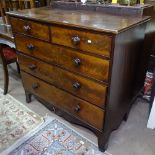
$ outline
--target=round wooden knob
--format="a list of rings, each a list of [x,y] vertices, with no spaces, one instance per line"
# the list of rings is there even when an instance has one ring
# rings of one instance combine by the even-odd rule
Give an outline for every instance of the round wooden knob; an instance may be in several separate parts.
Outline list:
[[[76,82],[73,84],[73,88],[77,90],[80,89],[81,86],[79,82]]]
[[[29,25],[24,25],[23,28],[25,32],[30,32],[31,28]]]
[[[38,67],[34,64],[30,64],[29,66],[28,64],[28,66],[30,70],[34,70]]]
[[[38,88],[39,88],[39,84],[37,83],[33,83],[32,85],[32,89],[34,89],[34,90]]]
[[[80,105],[76,105],[76,107],[74,109],[75,112],[79,112],[81,108],[80,109]]]
[[[82,61],[78,58],[75,58],[73,61],[73,62],[75,65],[76,66],[80,66],[81,62]]]
[[[80,38],[77,36],[73,37],[72,38],[72,42],[74,45],[78,45],[80,42]]]
[[[27,49],[32,50],[34,49],[34,45],[32,44],[28,44],[27,47]]]

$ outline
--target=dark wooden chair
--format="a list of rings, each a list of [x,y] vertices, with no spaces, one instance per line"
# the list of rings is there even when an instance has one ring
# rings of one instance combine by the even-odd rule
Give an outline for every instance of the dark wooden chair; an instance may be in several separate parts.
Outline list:
[[[15,63],[17,64],[17,68],[18,74],[20,71],[17,59],[15,47],[14,38],[12,34],[11,26],[10,26],[8,18],[6,14],[4,13],[7,11],[18,9],[25,9],[34,7],[34,0],[0,0],[0,16],[1,14],[0,23],[0,63],[2,64],[4,73],[4,94],[7,94],[8,90],[9,79],[8,70],[8,64]]]
[[[1,44],[0,47],[0,61],[1,59],[0,63],[1,63],[3,67],[4,77],[4,95],[6,95],[8,91],[9,79],[8,71],[8,67],[7,66],[12,63],[16,63],[17,67],[18,74],[19,72],[20,74],[20,70],[17,60],[16,52],[15,48],[12,48],[8,46],[4,45]]]

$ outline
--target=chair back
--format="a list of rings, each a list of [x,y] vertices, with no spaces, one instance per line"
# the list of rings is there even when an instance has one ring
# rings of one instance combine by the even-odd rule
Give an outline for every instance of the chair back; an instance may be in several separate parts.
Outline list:
[[[17,5],[19,9],[25,9],[34,8],[35,6],[35,0],[14,0]]]
[[[6,13],[7,11],[11,11],[19,9],[26,9],[35,7],[35,0],[0,0],[0,13],[2,20],[3,24],[9,25],[8,17],[7,17]]]
[[[0,43],[0,64],[2,64],[6,63],[2,49],[2,45]]]

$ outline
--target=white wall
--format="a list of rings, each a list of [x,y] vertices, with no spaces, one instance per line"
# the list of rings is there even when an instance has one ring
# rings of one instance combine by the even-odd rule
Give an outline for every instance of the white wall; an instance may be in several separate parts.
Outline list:
[[[154,99],[151,111],[148,122],[147,127],[151,129],[155,129],[155,97]]]

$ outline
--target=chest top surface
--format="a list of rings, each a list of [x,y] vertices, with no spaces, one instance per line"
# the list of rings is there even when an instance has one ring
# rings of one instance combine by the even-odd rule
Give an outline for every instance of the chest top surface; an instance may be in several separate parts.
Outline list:
[[[146,22],[151,19],[149,18],[151,17],[141,16],[143,17],[127,16],[123,16],[113,15],[96,12],[79,10],[67,10],[57,9],[49,7],[41,7],[43,8],[39,8],[22,10],[8,12],[7,14],[21,18],[24,18],[38,21],[48,23],[54,24],[63,25],[87,29],[92,30],[117,34],[130,28],[141,23]]]

